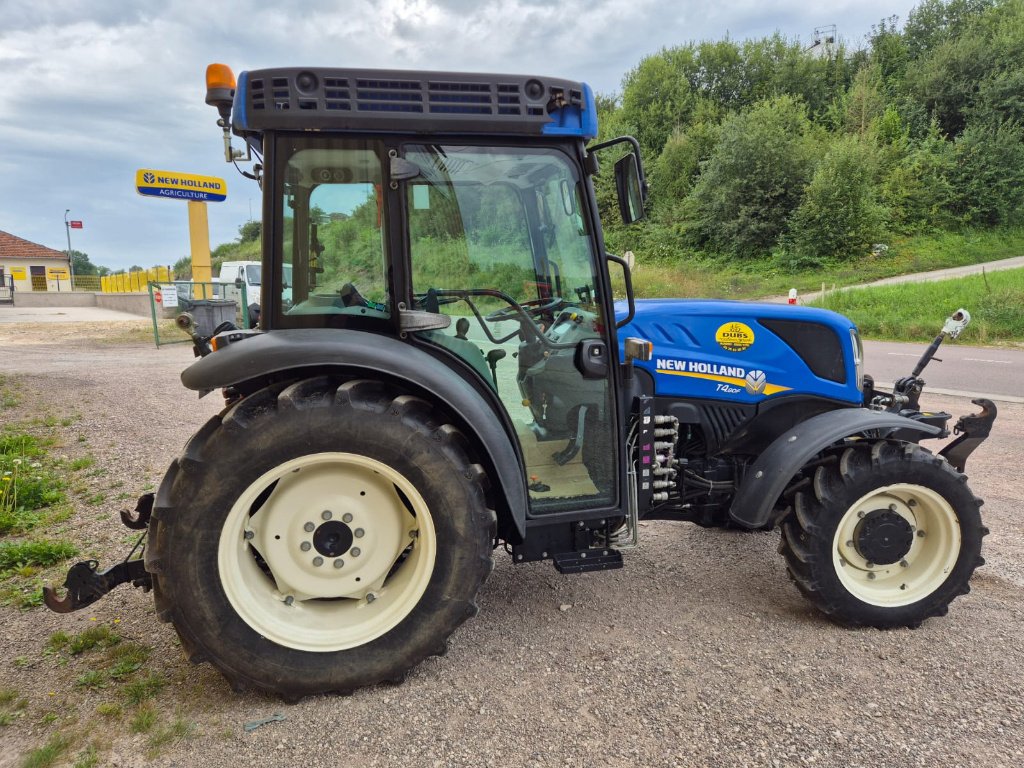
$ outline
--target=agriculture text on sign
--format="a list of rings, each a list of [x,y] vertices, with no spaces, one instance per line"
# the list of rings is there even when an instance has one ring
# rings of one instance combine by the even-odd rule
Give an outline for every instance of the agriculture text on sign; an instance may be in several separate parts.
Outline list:
[[[218,202],[225,200],[227,191],[226,182],[221,178],[147,169],[139,169],[136,174],[136,186],[138,193],[144,196],[151,196],[190,201]]]

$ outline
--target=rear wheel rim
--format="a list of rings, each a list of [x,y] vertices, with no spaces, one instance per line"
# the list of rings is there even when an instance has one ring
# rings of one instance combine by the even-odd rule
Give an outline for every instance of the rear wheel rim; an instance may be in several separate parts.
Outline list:
[[[962,544],[959,520],[950,502],[934,489],[912,484],[896,484],[875,489],[850,506],[839,522],[833,541],[833,564],[839,580],[851,595],[870,605],[892,608],[913,604],[933,593],[947,580],[959,558]],[[903,519],[908,524],[913,535],[909,548],[896,562],[881,564],[869,561],[863,551],[862,520],[881,511]]]
[[[380,462],[356,453],[316,453],[290,460],[261,475],[242,492],[227,515],[218,544],[218,572],[225,595],[240,618],[257,633],[278,645],[309,652],[333,652],[361,646],[387,633],[410,614],[423,597],[433,573],[437,555],[436,533],[427,504],[414,485],[402,474]]]

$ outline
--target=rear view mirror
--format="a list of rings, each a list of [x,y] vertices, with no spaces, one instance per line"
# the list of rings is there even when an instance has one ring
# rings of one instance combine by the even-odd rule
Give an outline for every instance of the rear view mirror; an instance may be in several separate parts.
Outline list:
[[[630,153],[620,158],[614,165],[615,180],[620,213],[625,224],[631,224],[642,219],[644,215],[643,204],[643,196],[639,169],[636,154]]]

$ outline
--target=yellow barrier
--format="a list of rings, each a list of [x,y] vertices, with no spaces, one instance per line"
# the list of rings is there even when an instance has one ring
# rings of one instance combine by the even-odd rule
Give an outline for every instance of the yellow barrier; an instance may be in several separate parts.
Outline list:
[[[106,293],[147,292],[149,282],[172,282],[175,278],[173,271],[165,266],[143,270],[104,276],[100,280],[100,290]]]

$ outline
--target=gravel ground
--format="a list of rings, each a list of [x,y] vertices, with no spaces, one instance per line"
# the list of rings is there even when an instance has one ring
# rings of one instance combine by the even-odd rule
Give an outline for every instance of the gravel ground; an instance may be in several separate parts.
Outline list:
[[[500,763],[525,766],[818,765],[1011,765],[1024,761],[1024,647],[1024,546],[1018,512],[1024,499],[1018,472],[1024,458],[1024,405],[1005,404],[990,439],[969,463],[972,488],[985,499],[987,565],[977,573],[971,594],[955,602],[947,618],[929,621],[917,631],[843,630],[822,619],[787,581],[775,534],[737,534],[660,521],[642,524],[640,549],[627,555],[624,570],[566,577],[541,563],[514,567],[504,555],[480,594],[481,615],[455,633],[448,656],[427,660],[401,685],[360,690],[350,697],[314,697],[291,707],[258,694],[235,695],[210,667],[187,664],[170,627],[157,622],[148,596],[122,586],[91,609],[68,615],[0,608],[0,685],[14,687],[30,700],[27,715],[0,729],[0,768],[18,765],[24,752],[43,743],[57,730],[100,743],[100,766],[475,766]],[[60,451],[71,458],[89,451],[108,472],[93,481],[99,486],[120,481],[133,496],[154,485],[187,438],[220,405],[213,395],[201,401],[180,386],[177,375],[192,359],[187,346],[152,348],[130,324],[61,328],[16,325],[0,329],[0,373],[15,379],[22,404],[2,414],[11,421],[43,413],[62,417],[82,414],[65,431]],[[113,690],[86,691],[73,686],[85,663],[77,657],[66,664],[41,652],[49,633],[116,621],[119,633],[156,647],[148,665],[170,681],[156,700],[165,720],[178,716],[195,725],[193,734],[153,752],[150,739],[129,731],[128,718],[103,719],[95,707],[117,697]],[[107,563],[124,550],[128,532],[115,522],[118,503],[93,508],[76,501],[71,536]],[[969,401],[948,397],[926,397],[926,405],[959,414],[973,409]],[[242,724],[277,712],[287,718],[246,734]],[[59,712],[58,722],[44,723],[46,711]]]

